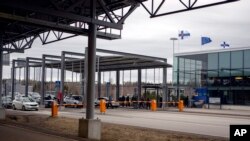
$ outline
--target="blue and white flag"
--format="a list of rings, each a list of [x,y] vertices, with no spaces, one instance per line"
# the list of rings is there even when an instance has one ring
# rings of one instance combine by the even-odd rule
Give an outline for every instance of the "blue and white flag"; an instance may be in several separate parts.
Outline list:
[[[212,42],[211,38],[209,37],[201,37],[201,45],[202,45]]]
[[[229,47],[231,46],[224,41],[221,45],[223,48]]]
[[[190,35],[190,33],[186,31],[182,31],[184,30],[180,31],[179,35],[178,36],[182,39],[186,38],[184,37],[189,37]]]

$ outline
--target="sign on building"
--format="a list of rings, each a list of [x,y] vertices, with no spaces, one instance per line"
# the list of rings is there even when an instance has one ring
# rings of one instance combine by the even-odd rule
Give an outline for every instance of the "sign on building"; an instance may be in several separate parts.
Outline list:
[[[221,98],[219,97],[209,97],[209,103],[212,104],[220,104],[221,102]]]

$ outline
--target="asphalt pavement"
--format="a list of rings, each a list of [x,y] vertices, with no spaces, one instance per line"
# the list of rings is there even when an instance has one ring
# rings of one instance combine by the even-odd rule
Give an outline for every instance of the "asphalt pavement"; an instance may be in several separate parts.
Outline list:
[[[250,114],[249,110],[226,110],[214,109],[192,108],[184,108],[184,112],[179,112],[176,107],[170,107],[163,110],[161,108],[154,112],[149,110],[143,109],[123,108],[111,109],[107,109],[106,114],[101,114],[98,108],[95,109],[95,118],[101,119],[102,122],[110,123],[114,123],[124,125],[129,125],[157,129],[175,131],[205,135],[229,138],[229,129],[230,125],[235,124],[250,124]],[[78,119],[86,116],[86,109],[66,108],[59,111],[59,117],[65,117],[74,118]],[[38,115],[51,115],[51,110],[48,108],[42,108],[38,111],[31,111],[7,110],[7,114],[12,115],[12,114],[19,115],[31,115],[29,114]]]
[[[249,106],[249,110],[236,110],[220,109],[214,109],[198,108],[184,108],[184,113],[190,113],[205,114],[220,115],[224,115],[239,116],[243,116],[250,117],[250,108]],[[179,112],[178,108],[170,107],[164,110],[165,111]],[[158,109],[161,110],[163,109]]]
[[[42,133],[27,129],[28,128],[23,128],[10,125],[2,124],[0,124],[0,140],[3,141],[77,141],[77,140],[66,138],[49,134]]]
[[[95,109],[95,118],[101,119],[102,122],[110,123],[114,123],[124,125],[129,125],[156,129],[165,130],[175,131],[205,135],[229,138],[229,129],[230,125],[235,124],[250,124],[250,120],[249,111],[245,110],[227,110],[213,109],[191,108],[185,108],[183,112],[178,112],[178,109],[175,107],[170,107],[163,110],[160,107],[157,111],[153,111],[144,109],[135,109],[126,107],[128,108],[123,108],[107,109],[106,114],[101,114],[98,108]],[[58,112],[60,117],[65,117],[74,118],[78,119],[86,116],[86,109],[66,108]],[[39,111],[34,113],[47,115],[51,115],[50,109],[42,109]],[[26,112],[22,112],[19,114],[26,114]],[[31,112],[27,112],[28,115]]]

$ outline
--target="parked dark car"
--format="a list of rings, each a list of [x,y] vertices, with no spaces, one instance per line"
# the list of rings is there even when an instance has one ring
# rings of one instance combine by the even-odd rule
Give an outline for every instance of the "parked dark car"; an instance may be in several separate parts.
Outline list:
[[[48,94],[46,94],[44,100],[45,98],[44,102],[45,108],[51,108],[52,106],[52,102],[57,99],[52,95]]]
[[[10,97],[5,96],[3,97],[2,98],[2,106],[5,108],[12,108],[12,101]]]

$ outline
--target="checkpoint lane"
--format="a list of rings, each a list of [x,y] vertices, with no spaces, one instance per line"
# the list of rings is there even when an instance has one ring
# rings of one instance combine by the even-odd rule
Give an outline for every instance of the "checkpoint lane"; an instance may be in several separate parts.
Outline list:
[[[158,129],[174,131],[178,131],[182,132],[199,134],[204,135],[208,135],[221,137],[225,137],[229,138],[229,124],[250,124],[250,118],[244,117],[234,117],[225,115],[221,116],[214,114],[207,115],[201,114],[193,114],[181,112],[179,113],[176,112],[158,111],[153,112],[149,110],[141,110],[123,109],[107,109],[107,111],[104,115],[100,113],[99,109],[95,109],[95,118],[99,118],[103,122],[121,124],[128,125]],[[67,109],[58,112],[59,117],[66,117],[79,119],[80,118],[85,117],[85,109]],[[49,109],[45,109],[38,111],[34,111],[33,114],[40,114],[51,115]],[[20,113],[26,114],[27,112],[20,111]]]

